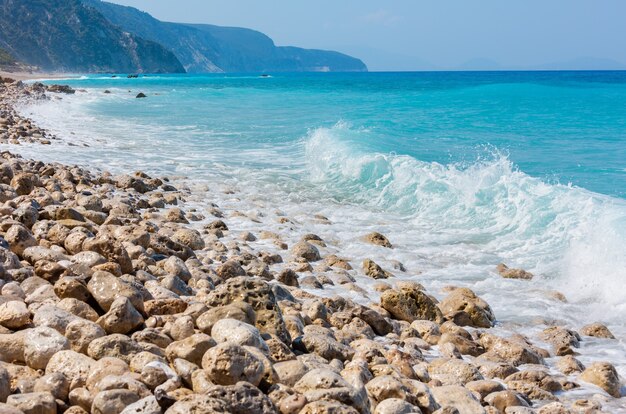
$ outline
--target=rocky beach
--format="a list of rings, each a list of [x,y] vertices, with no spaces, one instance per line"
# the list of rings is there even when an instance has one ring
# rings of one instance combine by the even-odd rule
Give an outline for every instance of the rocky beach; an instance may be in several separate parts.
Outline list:
[[[330,249],[333,241],[305,232],[298,221],[287,216],[277,217],[286,228],[282,234],[262,227],[276,217],[254,216],[216,205],[184,179],[153,176],[141,170],[120,175],[85,167],[79,159],[74,166],[21,158],[20,145],[39,145],[42,153],[62,140],[19,114],[14,107],[30,100],[60,99],[76,92],[69,87],[5,80],[0,86],[0,143],[13,147],[0,156],[0,413],[49,414],[59,413],[140,414],[226,413],[337,414],[475,414],[580,414],[624,412],[622,380],[609,358],[583,364],[578,356],[594,359],[580,346],[587,341],[619,341],[601,321],[577,326],[554,324],[534,335],[498,330],[498,314],[470,288],[450,285],[433,292],[414,280],[402,280],[403,262],[387,269],[369,257],[356,257],[353,252]],[[393,250],[395,235],[381,232],[360,233],[359,244]],[[501,277],[533,283],[532,273],[501,264],[495,270]],[[322,214],[310,218],[331,227],[335,224]],[[357,276],[376,280],[370,286],[360,286]],[[380,300],[367,302],[368,289],[373,289]],[[555,303],[567,300],[562,293],[552,292]],[[327,286],[345,294],[327,295]]]

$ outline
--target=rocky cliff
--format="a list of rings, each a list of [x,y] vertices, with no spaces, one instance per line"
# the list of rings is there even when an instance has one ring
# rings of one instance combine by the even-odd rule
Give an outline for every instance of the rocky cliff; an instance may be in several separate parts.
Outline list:
[[[123,30],[110,22],[94,8],[88,7],[78,0],[0,0],[0,46],[16,59],[27,64],[36,66],[43,70],[50,71],[77,72],[148,72],[152,73],[173,72],[184,72],[184,68],[173,53],[159,44]]]
[[[209,25],[194,25],[162,22],[143,12],[131,7],[122,6],[98,0],[83,0],[85,4],[100,12],[112,23],[143,38],[162,44],[174,52],[188,72],[290,72],[313,71],[366,71],[368,67],[360,60],[337,52],[276,46],[271,38],[262,33],[250,29]]]

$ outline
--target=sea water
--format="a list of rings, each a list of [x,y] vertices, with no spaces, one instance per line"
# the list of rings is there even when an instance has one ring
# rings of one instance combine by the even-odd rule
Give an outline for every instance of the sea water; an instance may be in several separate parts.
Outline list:
[[[537,342],[540,330],[557,323],[576,329],[589,322],[604,321],[619,339],[615,340],[584,338],[579,351],[581,361],[613,360],[622,376],[626,374],[626,72],[517,72],[461,73],[401,73],[144,76],[137,79],[96,75],[63,81],[80,90],[76,94],[21,108],[23,113],[62,138],[50,147],[25,146],[18,151],[27,156],[118,171],[141,170],[153,175],[181,176],[197,195],[195,199],[200,212],[212,203],[243,214],[228,218],[230,228],[240,231],[272,230],[282,234],[295,227],[286,240],[291,246],[305,233],[316,233],[328,243],[323,253],[335,253],[351,260],[356,269],[353,273],[366,293],[347,291],[340,286],[326,286],[322,294],[341,294],[365,303],[379,300],[370,280],[359,270],[362,259],[371,258],[400,279],[418,281],[440,299],[447,285],[468,286],[490,303],[498,320],[497,330],[524,333]],[[533,281],[502,279],[494,269],[499,262],[535,273]],[[375,230],[388,236],[395,248],[387,249],[362,243],[361,236]],[[554,290],[564,293],[568,302],[554,300]],[[329,217],[330,225],[315,218],[316,213]],[[394,270],[396,260],[404,264],[406,272]],[[134,98],[141,91],[147,99]],[[267,251],[276,247],[267,241]]]

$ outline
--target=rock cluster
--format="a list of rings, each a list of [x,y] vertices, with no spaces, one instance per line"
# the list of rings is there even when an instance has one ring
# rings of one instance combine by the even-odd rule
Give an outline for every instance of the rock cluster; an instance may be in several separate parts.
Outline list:
[[[35,142],[48,145],[56,138],[42,129],[33,124],[32,121],[19,115],[15,110],[13,103],[18,100],[22,101],[27,100],[48,99],[46,92],[69,94],[76,92],[67,86],[55,85],[46,86],[40,83],[26,84],[20,81],[15,82],[10,78],[0,78],[0,126],[0,144],[19,144],[24,142],[31,143]]]
[[[343,297],[318,296],[314,292],[341,269],[345,285],[355,285],[348,261],[325,253],[323,240],[315,235],[307,235],[283,256],[253,248],[256,237],[219,220],[202,226],[200,213],[185,209],[186,192],[177,189],[165,179],[153,178],[143,173],[115,176],[74,167],[26,160],[5,151],[0,159],[0,361],[0,412],[17,413],[177,414],[182,413],[361,413],[558,413],[601,412],[601,402],[568,397],[567,391],[587,382],[613,397],[620,397],[620,378],[611,363],[596,363],[586,367],[570,353],[558,358],[559,375],[550,370],[545,361],[563,347],[575,348],[584,337],[560,326],[545,331],[543,339],[556,347],[553,351],[542,349],[525,336],[501,337],[492,331],[497,319],[489,305],[469,288],[451,288],[440,301],[415,282],[397,281],[383,290],[379,302],[364,306]],[[612,334],[601,324],[586,327],[583,334],[611,340]],[[364,270],[384,279],[392,275],[369,260]],[[368,239],[387,248],[391,246],[382,234]],[[217,206],[211,206],[211,215],[227,217]],[[279,234],[258,236],[280,240]],[[306,284],[307,277],[313,277],[317,283]]]

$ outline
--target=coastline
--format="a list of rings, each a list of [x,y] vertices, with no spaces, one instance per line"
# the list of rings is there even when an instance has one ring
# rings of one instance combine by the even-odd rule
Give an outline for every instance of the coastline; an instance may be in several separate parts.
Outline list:
[[[556,412],[559,398],[574,412],[612,403],[610,397],[582,401],[568,392],[582,367],[572,357],[582,336],[562,326],[543,333],[553,349],[541,349],[528,338],[500,338],[489,331],[497,317],[485,302],[465,289],[450,288],[447,297],[437,305],[421,286],[407,282],[393,282],[375,262],[367,263],[366,271],[381,282],[382,303],[367,308],[342,298],[317,297],[309,291],[323,278],[297,275],[314,269],[346,270],[353,265],[338,257],[320,257],[319,248],[325,242],[310,234],[276,258],[254,247],[254,240],[264,236],[245,233],[234,237],[227,218],[233,213],[214,209],[210,223],[201,231],[187,225],[204,212],[187,211],[184,201],[189,195],[142,173],[113,178],[105,173],[92,177],[87,171],[20,161],[5,155],[7,161],[38,177],[22,184],[32,191],[19,195],[20,180],[9,180],[18,200],[4,213],[31,227],[14,223],[4,233],[11,249],[30,265],[8,271],[23,278],[28,269],[49,282],[22,281],[6,285],[11,297],[21,298],[29,305],[21,326],[9,330],[22,331],[50,319],[63,299],[76,299],[64,302],[65,311],[81,319],[79,333],[99,330],[84,321],[86,314],[109,335],[93,340],[99,347],[88,345],[83,354],[95,360],[109,355],[126,361],[146,388],[151,374],[165,380],[141,400],[146,404],[173,405],[170,412],[183,412],[191,407],[214,404],[217,412],[232,410],[238,396],[244,395],[260,406],[287,412],[327,412],[332,408],[351,413],[345,402],[363,412],[397,412],[402,403],[389,397],[400,398],[428,413],[460,401],[470,412],[488,412],[481,403],[494,407],[534,405],[541,413]],[[89,411],[94,404],[101,404],[112,396],[87,379],[85,386],[74,386],[86,398],[68,402]],[[14,212],[34,197],[45,220],[57,221],[37,234],[42,225],[28,217]],[[94,278],[118,287],[127,300],[94,297]],[[244,365],[258,365],[258,369],[216,373],[215,365],[226,358]],[[604,367],[592,366],[583,378],[605,378],[605,388],[615,395],[615,383],[609,384]],[[106,353],[118,340],[137,351],[134,356]],[[562,368],[559,375],[542,368],[546,358],[561,355],[554,366]],[[241,378],[259,387],[260,391],[238,384],[220,384],[223,374],[232,382]],[[88,235],[76,247],[66,245],[71,233]],[[291,271],[275,272],[273,266],[290,258]],[[84,360],[90,371],[103,371],[105,363]],[[143,387],[134,383],[139,389],[125,396],[131,400],[145,395]],[[344,273],[345,289],[360,288]],[[7,367],[11,379],[22,379],[16,367]],[[192,355],[188,348],[209,350],[206,355]],[[322,389],[319,380],[325,379],[337,386]],[[375,235],[369,241],[384,245],[386,238]],[[60,368],[64,360],[55,353],[51,360]],[[73,268],[65,262],[75,250],[69,261],[85,260]],[[55,177],[59,190],[49,190],[51,177]],[[147,360],[158,362],[144,375]],[[598,327],[584,331],[596,335],[605,330]],[[267,235],[275,243],[282,243],[280,235]],[[140,322],[127,330],[125,319]],[[80,192],[99,194],[102,206],[91,196]],[[247,305],[227,303],[241,297]],[[22,248],[34,241],[46,251],[31,244],[27,253]],[[218,322],[223,315],[240,320]],[[80,375],[67,371],[67,376],[80,381]],[[239,346],[226,345],[233,335]],[[219,392],[231,396],[224,401],[216,396]],[[125,372],[120,363],[105,360]],[[86,301],[72,295],[81,291]],[[534,364],[521,371],[516,372],[523,364]],[[3,337],[7,344],[18,337]],[[72,350],[77,345],[68,337]],[[34,392],[35,386],[20,391]],[[31,364],[24,354],[22,363]],[[226,235],[229,243],[219,241]]]
[[[19,81],[25,81],[40,80],[44,79],[48,80],[59,79],[65,79],[77,77],[79,76],[75,74],[44,72],[27,72],[19,71],[15,72],[3,71],[0,70],[0,78],[8,78],[13,79]]]

